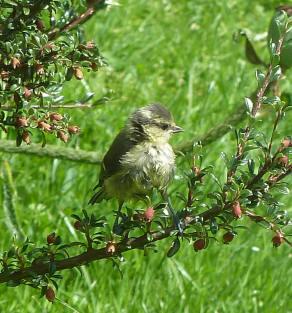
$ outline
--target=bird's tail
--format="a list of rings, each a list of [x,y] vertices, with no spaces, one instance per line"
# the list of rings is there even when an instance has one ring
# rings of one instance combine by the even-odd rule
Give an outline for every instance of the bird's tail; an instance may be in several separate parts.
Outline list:
[[[104,198],[105,200],[105,192],[104,187],[101,187],[101,189],[95,193],[89,201],[88,204],[92,204],[101,202]],[[94,190],[96,189],[95,187]]]

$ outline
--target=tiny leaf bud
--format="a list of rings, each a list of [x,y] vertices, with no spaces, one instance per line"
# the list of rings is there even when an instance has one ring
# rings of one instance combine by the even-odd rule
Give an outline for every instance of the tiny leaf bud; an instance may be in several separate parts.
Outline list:
[[[284,240],[282,235],[277,231],[273,238],[272,239],[273,245],[274,247],[278,247],[282,244]]]
[[[193,245],[195,252],[199,252],[197,251],[204,249],[206,244],[206,243],[204,239],[199,239],[195,241]]]
[[[80,132],[80,128],[77,126],[68,126],[68,132],[71,134],[76,134]]]
[[[54,232],[50,234],[47,236],[47,242],[48,244],[52,244],[55,243],[56,239],[56,233]]]
[[[45,295],[46,295],[46,299],[51,302],[54,302],[55,297],[55,293],[53,289],[50,287],[49,287],[46,292]]]

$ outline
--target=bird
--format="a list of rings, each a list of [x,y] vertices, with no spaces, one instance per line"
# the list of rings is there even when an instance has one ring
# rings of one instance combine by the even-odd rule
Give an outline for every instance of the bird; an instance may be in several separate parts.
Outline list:
[[[119,217],[124,202],[128,200],[144,200],[151,195],[154,188],[159,191],[163,199],[167,204],[169,213],[173,219],[174,225],[179,231],[182,236],[183,233],[182,226],[170,202],[167,192],[167,188],[174,175],[175,165],[175,155],[169,141],[174,133],[178,133],[184,130],[175,124],[173,116],[165,106],[159,103],[150,103],[149,105],[139,108],[131,114],[125,124],[124,128],[119,132],[102,160],[98,184],[94,188],[95,192],[89,201],[89,204],[100,203],[103,199],[108,200],[115,197],[118,201],[119,205],[117,216],[113,228],[113,232],[117,234],[121,232],[119,226]]]

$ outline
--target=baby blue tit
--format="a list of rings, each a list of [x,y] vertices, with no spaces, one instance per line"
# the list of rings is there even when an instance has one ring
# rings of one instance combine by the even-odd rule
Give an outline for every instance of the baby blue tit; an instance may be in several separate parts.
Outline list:
[[[99,184],[93,189],[97,191],[90,200],[89,204],[99,203],[104,199],[116,198],[119,202],[119,213],[125,200],[142,200],[151,195],[153,188],[157,188],[160,192],[163,198],[168,204],[169,211],[176,227],[182,235],[182,227],[170,203],[167,193],[167,187],[173,176],[175,165],[175,156],[169,140],[174,133],[182,132],[184,130],[175,124],[172,115],[166,107],[158,103],[152,103],[147,106],[140,108],[131,114],[124,127],[116,137],[103,159],[99,179]],[[114,233],[118,228],[118,215],[114,227]]]

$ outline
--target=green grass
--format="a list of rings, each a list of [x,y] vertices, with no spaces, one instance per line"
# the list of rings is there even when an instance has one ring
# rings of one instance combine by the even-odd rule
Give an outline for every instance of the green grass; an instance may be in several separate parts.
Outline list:
[[[85,33],[87,40],[94,39],[110,65],[96,73],[87,74],[84,82],[72,81],[65,86],[64,92],[67,99],[80,99],[88,90],[96,92],[96,97],[108,96],[113,100],[97,109],[71,112],[73,120],[83,131],[71,141],[70,146],[104,153],[130,113],[138,107],[154,101],[164,103],[172,111],[177,123],[185,129],[184,135],[178,134],[173,140],[174,144],[183,142],[204,133],[234,110],[256,87],[255,68],[245,61],[243,45],[234,43],[231,36],[239,28],[250,30],[252,39],[255,34],[265,32],[273,12],[272,8],[281,4],[277,1],[222,1],[182,1],[168,0],[152,2],[144,0],[136,1],[120,0],[121,6],[100,12],[86,24]],[[8,288],[4,285],[0,287],[0,312],[75,312],[111,312],[185,312],[240,312],[259,312],[263,313],[292,312],[291,291],[291,249],[286,245],[274,250],[271,244],[271,234],[251,224],[250,230],[240,232],[238,237],[228,246],[212,242],[207,250],[195,254],[191,246],[185,239],[180,252],[171,259],[166,259],[166,253],[171,241],[166,240],[158,244],[158,253],[144,257],[141,251],[125,253],[125,261],[121,266],[124,276],[123,280],[110,261],[96,262],[82,269],[83,278],[76,272],[65,271],[57,296],[62,300],[51,305],[44,299],[39,299],[39,292],[28,287]],[[82,238],[69,227],[72,213],[78,213],[84,208],[96,213],[111,216],[116,203],[112,201],[88,208],[87,204],[92,188],[97,182],[99,169],[95,166],[75,164],[70,162],[7,154],[2,157],[8,160],[13,172],[13,178],[18,195],[16,203],[17,216],[26,235],[39,244],[44,243],[47,235],[53,231],[60,233],[65,242]],[[210,146],[205,147],[204,165],[213,164],[217,174],[222,180],[225,174],[219,152],[231,153],[235,151],[234,138],[228,134]],[[7,249],[11,243],[11,235],[6,228],[3,214],[1,213],[1,230],[0,251]],[[280,127],[277,138],[292,133],[291,117],[287,116]],[[256,42],[256,49],[262,53],[267,62],[266,41]],[[272,116],[266,116],[262,128],[264,132],[270,133]],[[170,190],[184,190],[180,180],[175,180]],[[216,186],[206,178],[206,190],[215,190]],[[288,79],[282,86],[288,91],[292,73],[287,73]],[[291,211],[291,196],[281,199]],[[182,158],[178,158],[178,168],[187,166]],[[173,192],[172,201],[177,208],[180,203]]]

